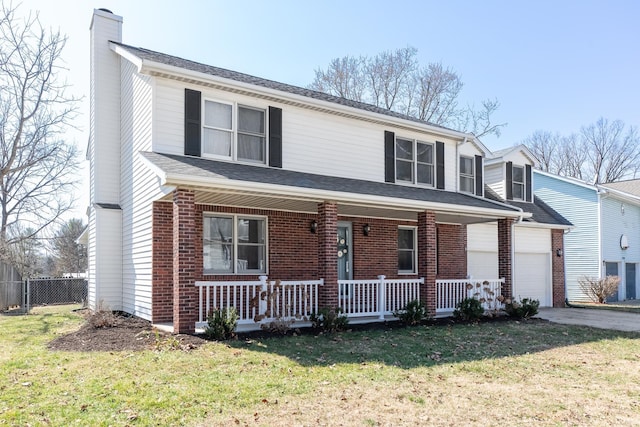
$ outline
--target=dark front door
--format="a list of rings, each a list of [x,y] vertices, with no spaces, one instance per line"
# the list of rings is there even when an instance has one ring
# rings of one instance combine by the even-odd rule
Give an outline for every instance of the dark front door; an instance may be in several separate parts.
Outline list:
[[[626,292],[626,299],[636,299],[636,265],[638,264],[632,263],[627,263],[625,271],[626,275],[625,274]]]

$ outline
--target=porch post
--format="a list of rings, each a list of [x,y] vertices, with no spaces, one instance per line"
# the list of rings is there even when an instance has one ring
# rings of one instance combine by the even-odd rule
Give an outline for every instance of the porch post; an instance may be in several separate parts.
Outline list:
[[[335,308],[338,304],[338,282],[337,263],[338,259],[337,252],[337,204],[334,202],[326,201],[318,204],[318,225],[317,229],[318,241],[318,271],[320,275],[324,280],[324,286],[321,287],[319,303],[320,307]]]
[[[514,220],[510,218],[506,218],[498,220],[498,274],[500,278],[504,278],[505,280],[502,291],[502,295],[506,298],[513,298],[513,293],[512,268],[513,262],[512,257],[513,251],[512,247],[513,241],[512,237]]]
[[[420,285],[420,299],[427,308],[429,315],[434,316],[436,312],[436,267],[437,263],[436,256],[436,231],[435,212],[431,211],[426,211],[418,213],[418,273],[420,277],[424,277],[424,284]]]
[[[173,194],[173,321],[174,333],[193,333],[195,329],[195,323],[198,319],[198,292],[194,284],[196,268],[195,261],[197,257],[195,252],[197,235],[195,218],[196,214],[195,205],[195,195],[193,191],[177,188]]]
[[[564,307],[566,295],[565,290],[565,277],[564,230],[558,229],[551,230],[552,240],[552,294],[553,292],[552,299],[553,307]],[[560,250],[560,256],[558,256],[558,250]]]

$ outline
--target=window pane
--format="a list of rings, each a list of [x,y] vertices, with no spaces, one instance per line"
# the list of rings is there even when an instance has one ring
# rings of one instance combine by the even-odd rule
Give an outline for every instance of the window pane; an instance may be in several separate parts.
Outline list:
[[[514,182],[524,183],[524,168],[520,167],[516,167],[514,166],[512,170],[513,174],[512,178]]]
[[[202,148],[204,154],[209,154],[230,157],[231,155],[231,151],[232,133],[230,132],[204,128]]]
[[[404,181],[413,182],[413,162],[409,162],[401,160],[396,160],[396,179],[400,181]]]
[[[231,130],[232,128],[232,107],[231,105],[219,103],[211,101],[205,101],[205,110],[204,125],[207,126]]]
[[[265,151],[265,138],[263,137],[242,134],[238,133],[238,159],[257,161],[264,163],[265,159],[264,153]]]
[[[460,190],[463,192],[468,192],[473,193],[474,191],[474,182],[473,178],[465,177],[460,177]]]
[[[424,163],[433,164],[433,146],[430,144],[422,143],[418,142],[417,147],[417,161]]]
[[[265,221],[258,219],[238,219],[238,243],[251,243],[264,244],[265,240]]]
[[[265,131],[265,123],[264,116],[265,114],[263,110],[259,110],[242,107],[238,107],[238,131],[264,135]]]
[[[396,158],[398,159],[413,160],[413,141],[397,138],[396,141]]]
[[[414,251],[398,251],[398,270],[405,272],[414,272],[414,264],[413,266],[414,258]]]
[[[414,229],[398,229],[398,249],[414,249]]]
[[[427,184],[432,185],[433,183],[433,166],[428,164],[421,164],[420,162],[417,166],[417,178],[419,183]]]
[[[240,273],[244,270],[251,270],[263,272],[265,271],[265,259],[264,255],[265,249],[263,245],[238,245],[238,260],[237,264],[238,272]]]
[[[513,186],[513,198],[516,199],[524,199],[524,185],[522,184],[514,183]]]
[[[460,173],[463,174],[469,175],[473,175],[473,159],[464,157],[460,157]]]
[[[231,218],[209,217],[205,217],[203,224],[203,232],[204,236],[203,249],[204,268],[205,272],[209,271],[224,272],[233,272],[233,267],[232,263],[233,255],[233,222]]]

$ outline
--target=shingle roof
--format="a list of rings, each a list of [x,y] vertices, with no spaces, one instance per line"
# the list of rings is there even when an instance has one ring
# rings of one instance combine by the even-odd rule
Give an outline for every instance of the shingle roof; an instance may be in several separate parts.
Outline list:
[[[630,180],[600,184],[604,187],[628,193],[632,195],[640,197],[640,179],[634,179]]]
[[[427,202],[449,204],[513,212],[519,209],[495,203],[493,201],[461,193],[425,188],[321,175],[266,167],[211,160],[194,157],[164,154],[151,152],[142,152],[141,155],[167,174],[171,173],[202,178],[222,178],[231,180],[270,184],[301,188],[330,191],[335,191]]]
[[[555,225],[562,225],[570,226],[574,225],[536,196],[534,198],[534,202],[515,201],[511,200],[508,201],[503,199],[488,186],[485,184],[485,197],[492,200],[520,208],[524,211],[532,214],[532,218],[524,218],[522,222],[537,223]]]
[[[112,41],[111,43],[120,46],[133,55],[141,59],[160,63],[223,78],[306,97],[317,100],[325,101],[370,112],[410,121],[446,130],[460,132],[435,124],[431,123],[409,116],[369,104],[327,94],[322,92],[274,81],[226,69],[200,63],[174,56]]]

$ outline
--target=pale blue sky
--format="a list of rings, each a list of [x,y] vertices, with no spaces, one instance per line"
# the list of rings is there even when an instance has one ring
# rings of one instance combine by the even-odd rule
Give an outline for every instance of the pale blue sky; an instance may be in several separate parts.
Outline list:
[[[70,39],[63,55],[69,69],[69,81],[74,84],[73,92],[88,99],[89,81],[89,26],[93,8],[107,8],[124,18],[122,42],[294,85],[305,86],[313,80],[315,68],[326,66],[332,58],[348,55],[373,55],[381,51],[408,46],[417,47],[422,63],[439,61],[457,71],[465,84],[461,101],[480,103],[484,98],[496,97],[502,104],[494,120],[508,123],[500,138],[490,137],[482,140],[490,149],[495,150],[514,145],[538,129],[568,134],[603,117],[622,120],[629,125],[640,126],[640,0],[579,1],[454,1],[373,1],[314,1],[184,0],[180,2],[161,0],[97,0],[78,1],[24,0],[21,11],[40,10],[42,22],[67,34]],[[71,134],[84,154],[88,137],[88,101],[78,122],[82,130]],[[79,204],[76,216],[83,216],[89,199],[85,196]]]

